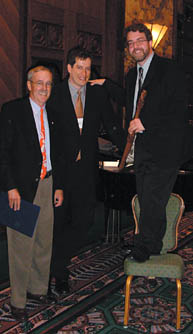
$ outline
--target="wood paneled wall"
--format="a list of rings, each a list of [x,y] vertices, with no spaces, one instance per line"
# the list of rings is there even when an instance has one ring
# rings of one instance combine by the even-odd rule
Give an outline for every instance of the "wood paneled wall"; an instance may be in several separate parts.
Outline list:
[[[20,61],[21,52],[20,51],[20,0],[1,0],[0,3],[0,103],[7,101],[12,98],[19,96],[21,92]]]
[[[120,46],[120,34],[124,26],[124,0],[15,0],[0,0],[0,106],[4,102],[22,95],[25,91],[25,73],[27,68],[39,60],[44,60],[48,62],[53,62],[59,67],[62,72],[63,77],[66,73],[66,56],[68,49],[78,44],[86,46],[91,52],[93,56],[93,63],[102,76],[108,76],[113,78],[114,80],[121,81],[123,70],[123,51]]]

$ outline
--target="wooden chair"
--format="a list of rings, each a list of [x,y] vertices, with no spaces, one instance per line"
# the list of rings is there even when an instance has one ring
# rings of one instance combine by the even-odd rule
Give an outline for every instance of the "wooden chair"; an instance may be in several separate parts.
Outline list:
[[[180,331],[180,324],[181,302],[181,280],[183,276],[184,272],[184,264],[182,258],[177,254],[167,253],[173,250],[177,247],[177,236],[178,226],[182,216],[184,209],[184,202],[182,198],[177,194],[171,193],[166,209],[167,222],[167,226],[165,235],[163,239],[163,246],[160,255],[152,256],[151,255],[150,259],[142,263],[126,258],[124,262],[124,271],[127,276],[126,285],[125,305],[124,322],[124,328],[128,327],[129,312],[130,306],[130,291],[131,283],[133,276],[145,276],[151,278],[159,277],[176,279],[177,291],[177,309],[176,328],[177,332]],[[135,223],[136,228],[134,233],[138,233],[138,224],[140,212],[138,197],[139,196],[135,195],[132,200],[132,207]]]

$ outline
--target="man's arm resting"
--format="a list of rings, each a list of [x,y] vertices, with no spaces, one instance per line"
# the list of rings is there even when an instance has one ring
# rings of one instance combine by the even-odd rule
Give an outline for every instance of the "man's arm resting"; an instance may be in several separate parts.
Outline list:
[[[114,101],[122,106],[125,106],[126,98],[125,93],[125,89],[110,79],[102,78],[103,79],[99,79],[91,80],[89,81],[91,85],[92,86],[96,85],[100,85],[104,87],[108,93],[109,95]]]

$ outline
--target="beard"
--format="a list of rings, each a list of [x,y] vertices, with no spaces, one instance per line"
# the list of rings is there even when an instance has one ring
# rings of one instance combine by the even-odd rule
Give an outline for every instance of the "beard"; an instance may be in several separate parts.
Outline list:
[[[141,49],[136,49],[133,51],[131,55],[136,62],[141,62],[145,60],[148,56],[149,54],[149,50],[145,50],[140,48]],[[138,53],[136,53],[136,51],[141,51]]]

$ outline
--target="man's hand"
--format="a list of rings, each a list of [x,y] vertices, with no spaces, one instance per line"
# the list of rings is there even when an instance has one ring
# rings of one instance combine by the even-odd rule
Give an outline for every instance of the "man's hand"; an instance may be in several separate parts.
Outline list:
[[[57,207],[61,206],[63,201],[63,190],[58,189],[58,190],[55,191],[54,198],[54,206]]]
[[[143,132],[145,129],[142,123],[139,118],[135,118],[137,119],[132,120],[130,123],[128,130],[129,134],[131,135],[135,133]]]
[[[10,208],[14,210],[15,211],[20,210],[21,198],[19,193],[17,189],[12,189],[8,191],[8,199]]]
[[[94,80],[89,80],[89,81],[91,85],[92,86],[97,84],[98,85],[103,85],[106,79],[96,79]]]

